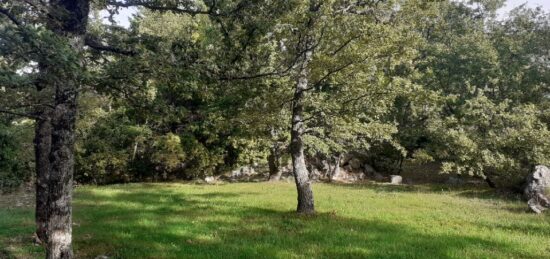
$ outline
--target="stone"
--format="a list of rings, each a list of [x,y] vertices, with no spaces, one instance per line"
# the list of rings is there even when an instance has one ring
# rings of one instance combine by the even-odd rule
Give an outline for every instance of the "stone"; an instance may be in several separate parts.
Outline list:
[[[526,186],[524,190],[524,195],[528,201],[527,203],[530,210],[536,213],[541,213],[550,207],[550,169],[543,165],[539,165],[535,167],[535,171],[527,176],[527,182]]]
[[[373,175],[377,172],[376,171],[372,166],[368,164],[364,164],[363,166],[364,172],[368,175]]]
[[[446,183],[450,185],[460,185],[464,184],[464,180],[456,176],[451,176],[447,179]]]
[[[386,177],[385,178],[382,174],[378,173],[374,173],[373,178],[375,181],[383,181]]]
[[[356,158],[353,158],[349,160],[348,164],[351,170],[356,170],[361,169],[361,162],[360,160]]]
[[[318,180],[321,176],[321,171],[316,168],[310,168],[308,169],[309,175],[309,179],[313,181],[314,181]]]
[[[401,176],[397,175],[391,175],[390,178],[390,182],[391,184],[395,184],[397,185],[402,184],[403,180],[403,178]]]
[[[218,181],[217,180],[214,176],[207,176],[209,177],[205,177],[204,181],[209,184],[214,184]]]
[[[234,178],[238,178],[240,177],[253,175],[255,174],[255,170],[254,167],[248,166],[243,166],[233,171],[232,170],[230,177]]]

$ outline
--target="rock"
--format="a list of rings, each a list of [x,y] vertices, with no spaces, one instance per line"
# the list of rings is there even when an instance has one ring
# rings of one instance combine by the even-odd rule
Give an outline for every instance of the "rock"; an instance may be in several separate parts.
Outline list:
[[[368,175],[373,175],[377,172],[376,171],[372,166],[368,164],[364,164],[363,166],[364,172]]]
[[[450,176],[447,180],[446,183],[450,185],[460,185],[464,184],[464,180],[458,177],[454,176]]]
[[[40,239],[36,233],[36,231],[32,236],[33,243],[35,246],[39,246],[43,245],[43,241],[41,240]]]
[[[362,164],[360,160],[356,158],[353,158],[348,161],[349,168],[352,170],[356,170],[361,169],[361,164]]]
[[[550,208],[550,170],[547,166],[539,165],[535,167],[535,171],[527,176],[527,184],[524,190],[524,194],[528,201],[528,205],[530,210],[536,213],[540,213],[546,209]]]
[[[233,178],[240,178],[240,177],[253,175],[255,174],[255,170],[254,167],[250,166],[244,166],[232,171],[230,177]]]
[[[209,177],[205,177],[204,181],[209,184],[214,184],[218,181],[217,180],[214,176],[207,176]]]
[[[376,181],[383,181],[386,177],[385,178],[382,174],[378,173],[375,172],[373,176],[373,179]]]
[[[365,174],[361,172],[357,173],[354,172],[348,169],[350,168],[346,166],[346,167],[341,168],[343,167],[338,168],[332,178],[333,181],[344,182],[355,182],[359,180],[361,180],[365,178]]]
[[[98,255],[100,256],[96,256],[95,259],[108,259],[111,258],[105,255]]]
[[[319,170],[316,168],[313,168],[309,169],[309,178],[311,181],[315,181],[319,180],[322,176],[323,173]]]
[[[391,184],[398,184],[396,185],[402,184],[403,180],[403,178],[401,176],[397,175],[392,175],[391,174],[390,179]]]

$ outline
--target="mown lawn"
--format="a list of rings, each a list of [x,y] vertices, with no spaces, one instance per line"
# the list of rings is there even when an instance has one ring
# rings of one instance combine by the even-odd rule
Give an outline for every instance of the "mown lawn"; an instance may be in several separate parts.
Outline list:
[[[314,190],[318,215],[309,217],[294,215],[295,191],[292,183],[244,183],[211,186],[188,184],[137,184],[96,187],[80,187],[76,190],[74,205],[74,247],[77,258],[93,258],[101,254],[113,258],[365,258],[550,258],[550,215],[535,215],[525,212],[525,204],[516,198],[503,198],[488,190],[460,189],[432,186],[342,185],[314,184]],[[39,258],[43,256],[41,249],[30,243],[33,226],[33,208],[15,207],[5,202],[0,206],[0,257]]]

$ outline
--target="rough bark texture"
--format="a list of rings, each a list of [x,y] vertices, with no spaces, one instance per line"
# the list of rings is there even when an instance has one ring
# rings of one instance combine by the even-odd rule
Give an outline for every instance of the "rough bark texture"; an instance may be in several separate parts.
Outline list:
[[[539,165],[535,167],[534,172],[528,175],[527,179],[527,185],[525,186],[524,193],[525,197],[528,201],[528,206],[530,210],[536,213],[541,213],[549,208],[550,208],[550,170],[547,166]]]
[[[74,162],[74,156],[73,151],[75,134],[76,106],[76,92],[69,89],[58,89],[58,93],[56,93],[56,103],[52,123],[52,142],[50,158],[51,169],[49,180],[49,210],[47,258],[72,258],[72,248],[71,244],[72,240],[72,186]]]
[[[303,136],[305,128],[303,120],[304,98],[308,85],[308,64],[313,54],[311,50],[309,50],[304,53],[304,60],[302,61],[298,76],[293,100],[292,113],[292,122],[291,137],[290,152],[292,159],[293,169],[298,195],[297,213],[311,214],[315,213],[313,193],[311,187],[311,183],[309,177],[309,173],[306,166],[304,152]]]
[[[35,132],[35,159],[36,181],[36,196],[35,219],[37,228],[36,233],[39,240],[43,243],[47,243],[48,201],[49,190],[48,187],[48,182],[50,167],[49,157],[51,148],[51,134],[52,132],[51,121],[48,113],[44,112],[39,115],[42,119],[37,121]]]
[[[50,163],[48,210],[48,231],[47,258],[73,258],[72,245],[72,199],[74,160],[75,125],[77,114],[77,97],[80,81],[80,70],[83,69],[82,55],[85,39],[85,35],[89,12],[89,0],[58,0],[50,2],[50,16],[57,20],[48,25],[60,38],[66,39],[75,57],[76,64],[64,64],[66,68],[73,68],[77,70],[58,74],[55,83],[55,103],[51,121],[52,129]]]

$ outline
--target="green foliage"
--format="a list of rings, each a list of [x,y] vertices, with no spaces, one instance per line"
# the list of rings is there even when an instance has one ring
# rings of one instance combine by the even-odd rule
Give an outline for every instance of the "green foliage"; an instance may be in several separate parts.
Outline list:
[[[115,113],[100,118],[94,123],[85,135],[81,136],[79,143],[77,143],[76,170],[75,180],[78,182],[90,182],[98,184],[104,183],[123,182],[134,180],[134,176],[130,173],[130,162],[134,159],[132,147],[135,145],[143,144],[144,140],[151,135],[147,128],[138,127],[131,124],[123,114]]]
[[[196,15],[143,8],[128,29],[104,24],[97,13],[106,6],[104,1],[96,2],[87,34],[103,44],[132,52],[121,55],[91,48],[77,56],[66,40],[42,26],[17,26],[2,15],[0,19],[0,108],[19,114],[34,114],[38,108],[51,105],[55,82],[69,75],[83,85],[78,127],[76,180],[81,182],[106,183],[151,180],[187,179],[223,173],[240,165],[266,162],[270,147],[277,146],[283,152],[289,144],[289,125],[298,68],[303,61],[305,41],[314,48],[307,70],[308,88],[303,96],[304,138],[308,157],[334,157],[347,153],[363,154],[380,172],[399,171],[405,159],[420,163],[434,162],[442,165],[443,172],[488,176],[510,183],[522,178],[532,165],[549,162],[548,129],[550,122],[550,70],[547,63],[550,31],[549,15],[537,9],[517,8],[503,21],[495,20],[497,9],[504,4],[501,0],[449,1],[340,1],[233,1],[187,1],[180,9],[192,5],[201,10],[213,9],[211,15]],[[20,18],[40,19],[24,11],[25,3],[12,2],[1,4]],[[23,145],[18,138],[5,142],[4,160],[11,160]],[[86,72],[78,65],[81,60],[87,64]]]
[[[485,96],[481,95],[467,101],[457,109],[454,116],[441,119],[435,119],[429,122],[428,130],[433,136],[430,146],[434,151],[434,157],[438,160],[443,162],[443,171],[464,174],[496,177],[502,183],[511,184],[521,182],[526,174],[537,164],[548,164],[550,160],[550,146],[547,140],[550,135],[547,125],[538,118],[539,112],[535,105],[513,105],[508,101],[496,104]]]
[[[184,153],[180,137],[171,133],[166,134],[168,135],[158,137],[156,141],[153,143],[152,148],[154,150],[151,157],[151,162],[162,166],[161,170],[166,171],[172,171],[180,165],[181,161],[185,161],[185,153]]]
[[[502,23],[493,20],[494,9],[491,2],[485,11],[476,7],[459,3],[441,3],[426,24],[417,24],[424,39],[418,47],[421,54],[415,62],[415,74],[412,78],[417,90],[403,94],[396,101],[392,116],[399,123],[397,139],[407,152],[407,157],[416,162],[442,162],[442,171],[448,173],[466,174],[490,178],[501,186],[518,186],[533,165],[548,163],[549,154],[548,143],[548,123],[545,116],[548,99],[548,67],[542,59],[548,54],[537,51],[547,43],[541,39],[550,35],[547,14],[522,7],[513,11],[510,17]]]
[[[3,192],[12,190],[30,179],[32,175],[33,165],[32,142],[32,124],[29,120],[24,120],[8,124],[0,123],[0,193]]]

